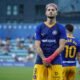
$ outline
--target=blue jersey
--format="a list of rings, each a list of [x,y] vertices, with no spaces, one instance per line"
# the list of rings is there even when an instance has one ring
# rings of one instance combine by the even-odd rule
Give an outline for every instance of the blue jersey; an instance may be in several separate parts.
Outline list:
[[[51,55],[59,46],[59,40],[62,39],[66,39],[66,33],[65,29],[61,24],[57,23],[50,28],[44,23],[42,23],[37,27],[36,32],[36,40],[37,40],[41,41],[41,45],[40,46],[42,50],[45,57],[47,57]],[[61,64],[61,58],[59,54],[55,59],[56,60],[52,61],[52,64]],[[42,61],[39,55],[37,55],[36,65],[37,64],[42,64]]]
[[[63,61],[62,62],[63,66],[75,66],[76,64],[76,55],[79,51],[80,53],[80,44],[76,38],[67,37],[65,48],[63,52],[62,53],[62,57]]]

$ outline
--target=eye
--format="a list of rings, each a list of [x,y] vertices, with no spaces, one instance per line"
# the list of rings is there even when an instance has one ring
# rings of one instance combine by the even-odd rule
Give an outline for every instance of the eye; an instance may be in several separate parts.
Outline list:
[[[53,8],[52,11],[55,11]]]
[[[47,10],[50,11],[50,9]]]

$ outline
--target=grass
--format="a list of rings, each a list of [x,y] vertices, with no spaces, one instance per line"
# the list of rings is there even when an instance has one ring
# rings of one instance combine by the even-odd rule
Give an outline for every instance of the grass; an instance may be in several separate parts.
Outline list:
[[[76,76],[76,80],[80,80],[80,68],[77,68]]]
[[[0,67],[0,80],[32,80],[32,74],[33,68],[31,67]],[[78,68],[77,67],[76,80],[80,80],[80,74],[78,74],[78,72],[80,69]]]
[[[32,69],[34,68],[24,67],[0,67],[0,80],[32,80]]]

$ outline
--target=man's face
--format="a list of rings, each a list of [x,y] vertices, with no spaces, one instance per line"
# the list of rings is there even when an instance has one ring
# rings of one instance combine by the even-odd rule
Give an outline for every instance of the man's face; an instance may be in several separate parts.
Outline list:
[[[50,6],[46,9],[46,13],[45,13],[48,18],[53,18],[57,16],[57,10],[54,8],[56,7]]]

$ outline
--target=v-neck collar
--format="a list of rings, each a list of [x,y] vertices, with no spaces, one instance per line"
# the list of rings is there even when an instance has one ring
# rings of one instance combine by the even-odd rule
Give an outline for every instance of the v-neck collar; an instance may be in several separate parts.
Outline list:
[[[55,22],[51,24],[49,24],[46,22],[43,23],[49,28],[51,28],[57,23]]]
[[[75,37],[67,35],[69,36],[66,37],[71,38],[75,38]]]

